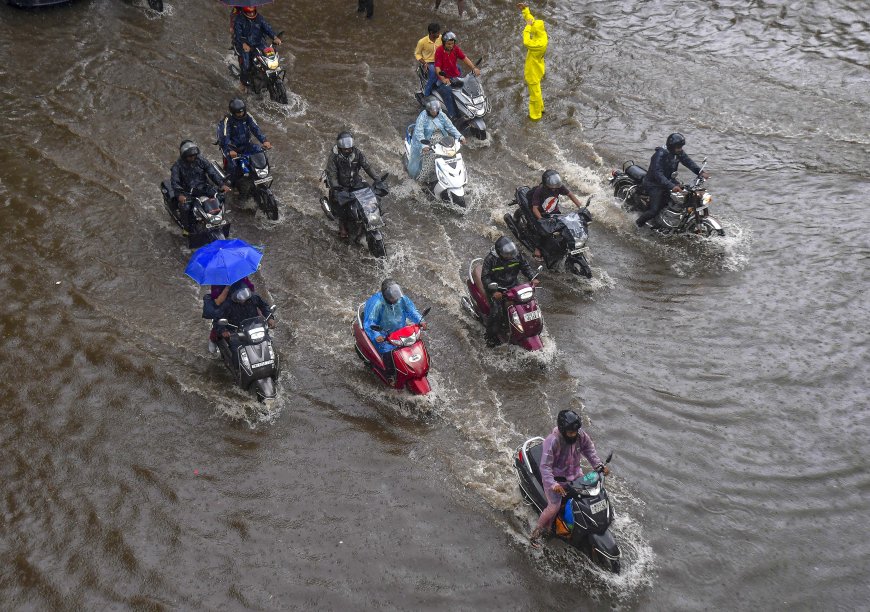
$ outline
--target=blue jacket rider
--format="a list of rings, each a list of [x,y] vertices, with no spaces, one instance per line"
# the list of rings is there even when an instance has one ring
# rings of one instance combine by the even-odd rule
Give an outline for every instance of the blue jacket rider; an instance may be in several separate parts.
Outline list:
[[[657,147],[651,159],[649,170],[644,178],[642,186],[650,196],[650,205],[648,210],[640,215],[636,221],[637,227],[643,227],[647,221],[655,218],[668,201],[668,191],[679,192],[683,190],[679,182],[673,179],[672,175],[676,172],[680,162],[696,175],[701,175],[704,179],[709,178],[709,174],[705,172],[701,173],[700,168],[684,151],[685,139],[680,133],[673,133],[668,136],[666,143],[666,148]]]
[[[242,154],[252,154],[262,150],[259,146],[250,142],[252,135],[261,142],[264,149],[272,149],[271,144],[254,119],[246,110],[246,103],[239,98],[235,98],[228,104],[229,112],[219,123],[217,129],[217,140],[227,162],[230,175],[235,178],[236,170],[235,158]]]
[[[258,13],[256,7],[243,7],[241,12],[244,18],[236,17],[233,22],[233,44],[241,59],[241,72],[240,79],[243,85],[249,85],[250,56],[253,49],[264,49],[266,45],[264,34],[272,39],[277,46],[282,41],[276,35],[269,23]]]
[[[386,340],[389,334],[405,326],[408,320],[426,329],[427,325],[409,297],[404,295],[398,283],[391,278],[387,278],[382,282],[381,291],[375,293],[367,300],[364,309],[363,327],[366,333],[384,360],[385,375],[394,381],[395,375],[395,367],[392,357],[392,352],[396,347]],[[380,328],[377,332],[371,328],[375,324]]]

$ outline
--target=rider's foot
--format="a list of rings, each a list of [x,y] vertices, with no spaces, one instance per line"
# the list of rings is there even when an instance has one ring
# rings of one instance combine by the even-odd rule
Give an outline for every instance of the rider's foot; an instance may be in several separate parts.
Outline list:
[[[208,350],[210,354],[216,354],[218,351],[218,346],[213,341],[209,340],[208,345]]]
[[[542,542],[543,530],[537,527],[530,533],[529,539],[529,543],[533,548],[538,549],[542,548]]]
[[[494,335],[486,335],[485,339],[486,343],[489,348],[494,348],[502,344],[501,339]]]
[[[639,228],[643,228],[646,224],[646,222],[639,219],[635,221],[635,225]]]
[[[536,248],[534,252],[534,259],[537,261],[543,261],[542,253],[541,253],[540,249]]]

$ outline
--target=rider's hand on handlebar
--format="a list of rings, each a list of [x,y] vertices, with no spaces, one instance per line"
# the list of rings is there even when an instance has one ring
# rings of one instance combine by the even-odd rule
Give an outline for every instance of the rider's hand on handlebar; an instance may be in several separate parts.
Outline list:
[[[232,188],[228,185],[224,185],[220,188],[223,193],[227,193],[232,191]]]
[[[224,330],[221,335],[222,335],[223,338],[228,339],[230,338],[230,332],[226,330]]]
[[[428,325],[426,321],[421,321],[420,326],[420,327],[422,330],[426,330],[428,329]]]
[[[245,52],[249,52],[251,51],[251,47],[246,43],[243,43],[242,46],[243,51]]]
[[[540,281],[536,278],[534,279],[532,279],[531,284],[533,287],[537,287],[540,283]]]
[[[480,76],[481,72],[479,68],[475,67],[472,70],[473,74],[476,76]]]
[[[677,185],[673,187],[671,191],[675,193],[678,193],[683,191],[683,187],[681,185]]]
[[[271,143],[268,141],[266,141],[262,143],[264,148],[268,150],[270,150],[272,147]]]
[[[383,335],[379,335],[375,337],[376,342],[381,343],[385,341],[386,339]]]
[[[611,475],[610,474],[610,468],[606,465],[604,465],[602,470],[605,476]]]
[[[280,38],[276,37],[274,38],[273,39],[273,45],[277,46],[282,44],[282,42]]]
[[[230,158],[235,159],[237,156],[238,158],[238,153],[236,151],[232,150],[228,152],[228,154]]]
[[[187,201],[187,197],[184,195],[182,194],[177,197],[179,204],[182,204],[186,202]]]
[[[700,174],[701,178],[702,178],[705,180],[709,179],[710,178],[710,174],[708,172],[704,171],[703,170]]]
[[[461,136],[459,140],[462,145],[466,144],[466,138],[463,136]]]
[[[564,488],[563,488],[561,484],[556,483],[552,488],[552,491],[562,496],[566,496],[566,492]]]
[[[497,291],[493,293],[493,298],[497,300],[498,300],[502,299],[503,295],[504,294],[500,291]]]
[[[276,324],[275,320],[274,318],[270,318],[267,323],[269,328],[274,328]]]

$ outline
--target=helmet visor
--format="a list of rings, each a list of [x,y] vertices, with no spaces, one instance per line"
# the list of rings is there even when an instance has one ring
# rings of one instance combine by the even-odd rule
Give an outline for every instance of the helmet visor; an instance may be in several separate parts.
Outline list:
[[[441,110],[441,103],[437,99],[433,99],[425,102],[425,108],[429,113],[433,115],[437,115]]]
[[[343,150],[346,149],[352,149],[354,145],[354,141],[352,137],[348,135],[346,135],[337,139],[337,144],[339,148]]]
[[[501,245],[497,248],[497,252],[500,258],[507,260],[517,259],[518,254],[518,250],[516,246],[513,242],[506,242],[505,244]]]
[[[232,297],[233,301],[237,303],[241,304],[245,302],[251,298],[252,294],[251,290],[247,287],[243,287],[234,292]]]

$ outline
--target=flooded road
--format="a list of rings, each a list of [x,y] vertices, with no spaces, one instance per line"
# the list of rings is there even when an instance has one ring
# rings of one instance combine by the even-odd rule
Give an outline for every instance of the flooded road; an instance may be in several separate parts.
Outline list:
[[[519,12],[508,2],[469,1],[462,21],[449,0],[436,15],[429,0],[377,0],[374,20],[359,19],[353,2],[276,3],[262,10],[284,39],[291,103],[285,108],[249,95],[250,109],[275,146],[271,158],[282,218],[274,224],[233,200],[233,235],[266,248],[256,287],[281,308],[274,340],[284,359],[278,403],[263,410],[207,352],[200,289],[182,274],[190,253],[164,211],[159,190],[183,138],[194,138],[212,158],[214,129],[234,91],[226,8],[215,2],[171,2],[162,16],[149,11],[144,0],[80,0],[66,7],[30,13],[0,5],[0,101],[5,112],[0,197],[6,254],[0,261],[1,396],[0,598],[9,609],[546,609],[863,609],[869,599],[870,549],[864,525],[870,506],[867,337],[870,173],[870,28],[861,6],[841,0],[781,3],[718,1],[693,12],[674,0],[652,3],[552,0],[532,8],[550,31],[544,120],[527,120]],[[486,349],[482,330],[459,306],[464,270],[506,230],[501,219],[517,185],[536,182],[545,167],[556,167],[575,192],[592,194],[592,281],[545,273],[539,295],[548,330],[543,355]],[[600,453],[615,452],[609,488],[618,515],[614,530],[626,558],[621,576],[611,576],[555,541],[534,553],[525,540],[535,517],[519,498],[511,452],[528,436],[546,434],[560,409],[579,406]],[[485,56],[482,80],[492,104],[490,140],[465,148],[471,204],[465,215],[434,205],[402,173],[402,134],[417,112],[411,51],[433,18],[454,30],[470,57]],[[607,189],[607,175],[629,158],[642,163],[675,129],[685,133],[692,158],[708,158],[713,213],[723,221],[727,237],[706,242],[640,233]],[[352,352],[352,312],[388,275],[395,276],[429,316],[432,395],[416,399],[381,388]],[[377,169],[391,173],[386,260],[339,241],[318,207],[318,179],[334,138],[348,128]]]

